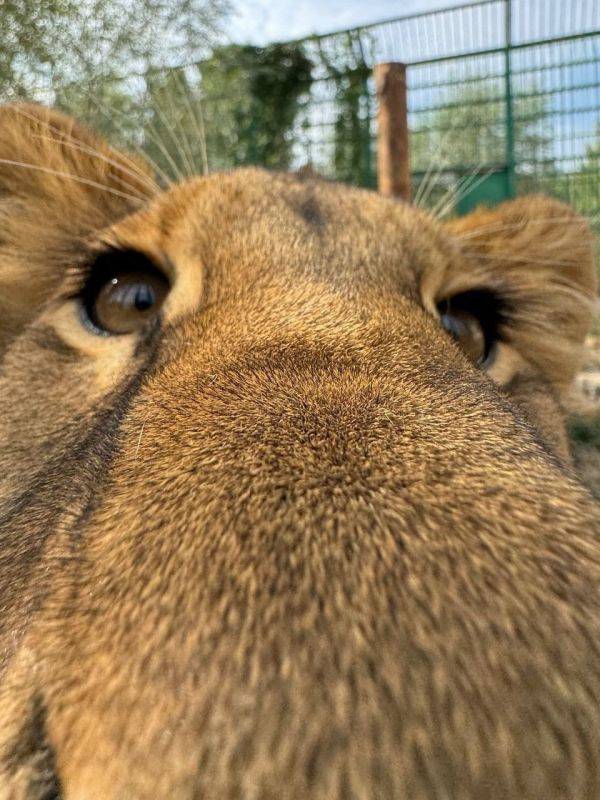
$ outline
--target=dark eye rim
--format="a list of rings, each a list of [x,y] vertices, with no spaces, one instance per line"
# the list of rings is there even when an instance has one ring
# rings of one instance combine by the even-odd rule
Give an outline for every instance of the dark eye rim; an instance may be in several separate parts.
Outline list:
[[[455,294],[438,301],[437,309],[440,316],[457,311],[461,311],[470,314],[478,321],[483,333],[485,344],[485,351],[478,368],[484,368],[490,365],[494,358],[497,344],[506,340],[505,331],[510,315],[509,304],[495,292],[484,288],[478,288]]]
[[[109,337],[129,335],[140,331],[132,331],[131,333],[115,332],[108,329],[98,320],[94,307],[101,290],[107,283],[120,275],[127,274],[139,274],[141,278],[147,277],[164,282],[166,291],[170,291],[172,284],[169,276],[164,269],[157,266],[154,260],[142,252],[134,249],[126,249],[110,248],[97,255],[86,267],[86,280],[77,295],[80,311],[80,315],[86,327],[95,334]],[[147,321],[147,327],[151,326],[153,317]]]

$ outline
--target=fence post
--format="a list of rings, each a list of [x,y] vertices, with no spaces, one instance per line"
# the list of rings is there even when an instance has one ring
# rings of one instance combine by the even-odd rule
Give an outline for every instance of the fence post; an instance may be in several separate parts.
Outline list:
[[[406,74],[405,64],[395,62],[376,64],[374,73],[378,103],[378,151],[377,155],[378,177],[378,189],[383,195],[409,200],[411,195],[411,181],[409,159]]]

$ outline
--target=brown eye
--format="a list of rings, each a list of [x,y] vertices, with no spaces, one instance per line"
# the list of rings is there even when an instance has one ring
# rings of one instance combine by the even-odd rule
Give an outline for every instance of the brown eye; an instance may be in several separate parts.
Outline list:
[[[511,308],[509,302],[498,294],[482,287],[458,294],[438,302],[438,308],[441,324],[456,341],[471,361],[478,367],[488,367],[492,362],[497,351],[497,343],[505,339],[511,316]]]
[[[168,280],[145,256],[139,253],[126,251],[116,251],[101,255],[92,267],[89,279],[83,291],[82,301],[85,317],[94,329],[101,333],[118,335],[132,333],[143,328],[156,317],[170,288]]]
[[[464,310],[449,310],[441,315],[441,321],[442,325],[456,341],[471,361],[478,366],[482,364],[486,357],[486,338],[482,327],[477,317]]]

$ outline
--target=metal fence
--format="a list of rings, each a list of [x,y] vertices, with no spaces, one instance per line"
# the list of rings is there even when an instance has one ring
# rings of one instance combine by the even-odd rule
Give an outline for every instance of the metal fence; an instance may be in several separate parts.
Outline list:
[[[425,14],[400,17],[359,28],[262,49],[221,47],[211,60],[92,85],[67,87],[52,100],[90,120],[117,140],[144,149],[164,175],[219,169],[245,163],[264,163],[272,167],[293,168],[309,163],[326,175],[365,186],[376,185],[376,106],[372,68],[379,62],[400,61],[407,65],[410,154],[415,200],[443,214],[463,213],[479,202],[492,203],[525,191],[545,191],[570,201],[597,224],[600,220],[600,0],[485,0]]]
[[[487,0],[449,9],[387,21],[319,40],[310,46],[326,50],[342,35],[356,40],[368,67],[383,61],[400,61],[407,64],[410,152],[415,197],[418,202],[445,213],[461,213],[481,202],[496,202],[521,192],[544,191],[568,200],[597,223],[600,212],[600,2],[594,0]],[[318,167],[335,176],[336,120],[335,94],[324,79],[314,90],[306,112],[309,121],[299,136],[298,159],[315,160]],[[368,185],[375,185],[374,86],[370,79],[366,85],[363,115],[369,118],[369,147],[359,144],[354,155],[352,181]]]

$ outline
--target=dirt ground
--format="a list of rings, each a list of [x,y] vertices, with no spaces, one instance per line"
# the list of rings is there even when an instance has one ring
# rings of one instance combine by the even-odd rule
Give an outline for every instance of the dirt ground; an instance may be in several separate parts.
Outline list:
[[[569,405],[570,410],[569,427],[576,467],[582,478],[596,497],[600,500],[600,334],[591,336],[587,340],[587,355],[583,370],[578,377],[572,400]]]

